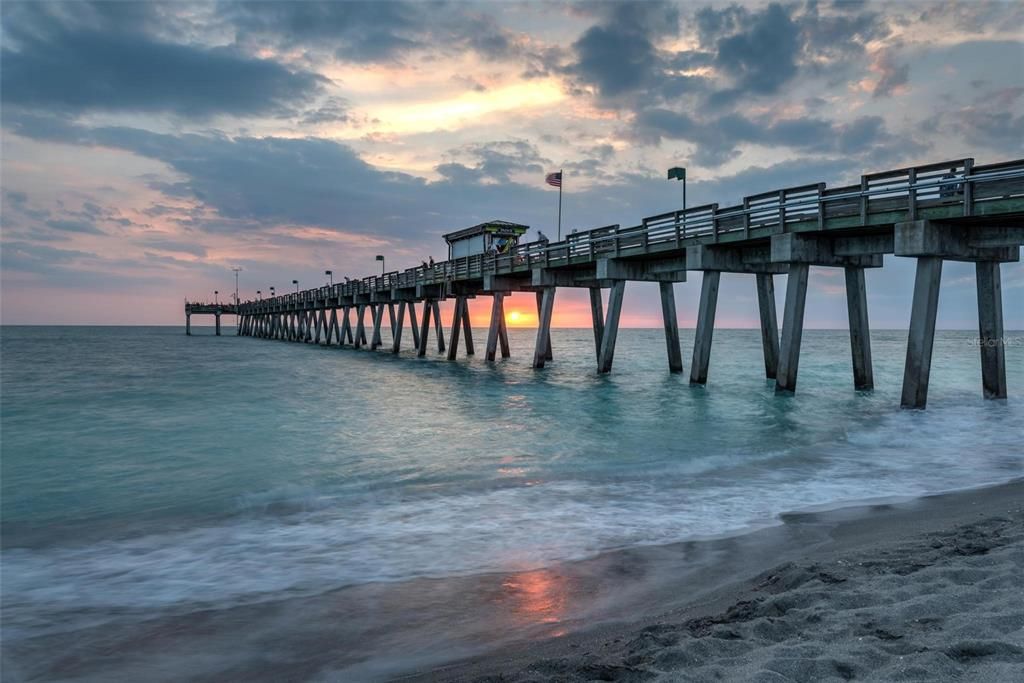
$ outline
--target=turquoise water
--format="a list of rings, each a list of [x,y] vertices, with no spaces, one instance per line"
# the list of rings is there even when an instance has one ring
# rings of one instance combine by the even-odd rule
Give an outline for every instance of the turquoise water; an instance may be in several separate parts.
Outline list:
[[[854,392],[845,331],[806,331],[796,396],[779,396],[765,379],[757,330],[717,330],[706,389],[667,373],[663,336],[656,330],[621,330],[613,374],[597,376],[590,330],[554,331],[554,359],[543,372],[530,369],[533,330],[511,330],[513,358],[491,365],[478,357],[449,364],[434,353],[427,359],[226,336],[201,328],[190,338],[179,328],[4,327],[2,331],[2,593],[4,648],[12,652],[36,638],[87,638],[100,627],[326,594],[339,588],[545,567],[614,549],[725,535],[775,523],[781,512],[879,497],[904,497],[1007,480],[1024,475],[1024,342],[1007,346],[1009,402],[986,402],[981,399],[979,355],[971,332],[941,332],[936,342],[928,411],[898,411],[906,332],[873,332],[875,392]],[[683,352],[688,371],[693,331],[683,331]],[[476,330],[478,352],[486,332]]]

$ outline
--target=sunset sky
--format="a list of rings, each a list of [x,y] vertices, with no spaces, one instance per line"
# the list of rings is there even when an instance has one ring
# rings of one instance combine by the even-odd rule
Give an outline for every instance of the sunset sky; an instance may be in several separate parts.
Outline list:
[[[543,183],[546,171],[565,171],[564,229],[637,224],[643,217],[679,207],[681,186],[664,178],[668,166],[688,167],[688,203],[737,204],[744,195],[810,182],[852,183],[864,172],[971,156],[980,164],[1024,156],[1024,2],[814,2],[782,3],[538,3],[507,2],[245,3],[2,3],[2,321],[6,323],[181,324],[183,299],[232,293],[238,265],[243,300],[268,289],[321,285],[325,268],[354,278],[380,271],[374,255],[385,254],[389,271],[447,255],[441,234],[493,218],[517,221],[554,235],[558,192]],[[868,272],[870,317],[874,328],[907,326],[914,264],[887,256],[885,269]],[[939,326],[971,328],[977,324],[973,265],[949,263],[944,270]],[[813,268],[806,318],[809,327],[846,326],[842,272]],[[722,327],[757,325],[753,278],[724,276],[717,320]],[[629,284],[622,323],[634,326],[660,325],[656,286]],[[1024,329],[1024,266],[1002,266],[1006,328]],[[584,291],[559,290],[555,325],[589,325]],[[692,326],[701,276],[676,287],[680,321]],[[534,323],[532,295],[509,302],[522,324]],[[486,301],[474,301],[475,323],[486,324]]]

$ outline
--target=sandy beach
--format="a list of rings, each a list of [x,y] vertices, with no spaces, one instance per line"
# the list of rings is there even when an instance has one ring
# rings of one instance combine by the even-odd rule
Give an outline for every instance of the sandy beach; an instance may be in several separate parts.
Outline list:
[[[766,557],[749,555],[745,565],[717,568],[739,579],[695,595],[692,584],[668,584],[659,588],[665,609],[659,614],[630,621],[626,610],[621,621],[563,637],[512,645],[499,652],[402,679],[422,681],[703,681],[960,680],[1001,682],[1024,679],[1024,481],[1005,485],[930,497],[913,502],[788,515],[782,528],[825,531],[826,539],[801,550],[790,543],[779,544],[780,557],[769,566],[758,566]],[[755,532],[751,537],[779,538],[779,528]]]

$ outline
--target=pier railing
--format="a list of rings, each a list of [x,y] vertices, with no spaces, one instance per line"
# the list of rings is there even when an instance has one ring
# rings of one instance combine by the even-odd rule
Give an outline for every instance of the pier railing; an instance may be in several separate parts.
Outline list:
[[[977,167],[970,158],[864,175],[859,184],[829,189],[822,183],[780,189],[745,197],[740,205],[722,208],[717,204],[708,204],[646,217],[635,227],[612,225],[574,232],[559,242],[536,242],[517,246],[509,254],[480,254],[384,274],[242,304],[264,306],[297,304],[413,287],[523,271],[540,266],[556,266],[590,262],[600,258],[672,251],[688,245],[732,241],[798,230],[824,230],[885,225],[924,217],[942,219],[982,215],[999,211],[1004,201],[1024,199],[1024,159]]]

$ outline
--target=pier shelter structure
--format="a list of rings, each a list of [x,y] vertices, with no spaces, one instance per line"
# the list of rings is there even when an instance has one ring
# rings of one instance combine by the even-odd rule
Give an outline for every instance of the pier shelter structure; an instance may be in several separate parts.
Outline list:
[[[769,191],[744,198],[741,204],[727,207],[711,204],[646,217],[636,226],[611,225],[575,232],[562,241],[514,244],[503,253],[474,244],[458,247],[460,236],[485,234],[482,225],[447,235],[453,256],[444,262],[239,304],[239,335],[375,349],[382,347],[383,315],[388,312],[390,351],[399,353],[407,318],[417,356],[427,354],[432,318],[437,350],[455,360],[461,343],[467,355],[475,354],[467,299],[489,295],[493,301],[485,354],[488,361],[509,355],[502,298],[513,292],[536,292],[539,320],[532,365],[540,369],[553,359],[549,329],[558,288],[587,288],[590,295],[597,372],[606,373],[612,368],[626,282],[659,283],[669,371],[684,372],[673,285],[698,272],[702,279],[689,380],[695,384],[707,383],[720,277],[722,272],[751,274],[759,305],[765,376],[784,394],[796,389],[809,270],[812,266],[844,269],[853,385],[858,391],[874,388],[864,269],[882,267],[885,255],[915,259],[916,269],[901,402],[906,409],[926,406],[942,264],[948,260],[976,263],[983,396],[994,399],[1007,397],[1000,263],[1018,261],[1024,238],[1024,159],[978,166],[969,158],[863,175],[858,184],[834,188],[818,183]],[[788,274],[780,337],[774,294],[774,275]],[[454,298],[455,312],[447,347],[441,322],[438,301]],[[602,289],[610,289],[607,310],[603,310]],[[494,221],[486,225],[516,226]]]

